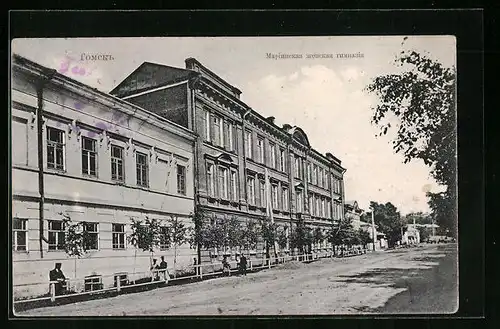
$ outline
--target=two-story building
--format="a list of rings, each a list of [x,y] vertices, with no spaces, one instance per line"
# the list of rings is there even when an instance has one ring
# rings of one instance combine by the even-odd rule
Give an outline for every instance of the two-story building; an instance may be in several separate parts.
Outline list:
[[[192,57],[185,60],[186,68],[178,68],[146,62],[141,65],[113,89],[110,94],[147,109],[182,126],[193,130],[197,136],[195,155],[195,198],[198,205],[219,220],[235,216],[243,221],[250,219],[259,219],[266,216],[267,194],[271,199],[273,220],[283,228],[286,234],[290,234],[293,224],[302,219],[310,226],[328,228],[343,216],[343,202],[344,198],[343,177],[345,170],[341,165],[341,161],[330,153],[321,154],[312,147],[305,132],[301,128],[288,125],[277,126],[273,117],[265,118],[240,99],[241,91],[227,82]],[[265,189],[270,188],[269,195]]]
[[[92,274],[102,275],[103,286],[113,285],[113,273],[126,272],[132,277],[134,273],[148,271],[150,266],[149,252],[135,249],[127,240],[132,219],[157,218],[163,223],[173,218],[183,221],[187,227],[192,226],[191,214],[194,210],[194,153],[195,135],[188,128],[126,101],[97,90],[15,54],[12,61],[11,103],[12,109],[12,221],[10,225],[13,231],[12,239],[14,292],[15,296],[31,296],[48,292],[48,274],[56,262],[60,262],[67,277],[80,278]],[[64,249],[65,230],[63,219],[67,216],[74,222],[85,222],[84,228],[89,238],[86,242],[87,253],[79,259],[67,255]],[[196,252],[187,245],[178,247],[178,266],[191,264]],[[173,260],[173,251],[166,245],[161,245],[155,256],[165,255],[171,268]],[[37,282],[44,282],[39,285],[29,285]]]

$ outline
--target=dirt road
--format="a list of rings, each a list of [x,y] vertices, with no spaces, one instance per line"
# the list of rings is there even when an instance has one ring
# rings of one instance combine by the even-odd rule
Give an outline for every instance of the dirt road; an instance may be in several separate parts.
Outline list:
[[[295,262],[284,264],[278,267],[241,277],[218,278],[186,285],[170,286],[140,293],[122,295],[110,298],[30,310],[19,314],[21,316],[126,316],[149,315],[239,315],[354,314],[379,313],[389,299],[407,290],[412,287],[403,283],[418,278],[429,281],[433,281],[432,269],[438,267],[445,257],[456,260],[456,245],[439,246],[429,245],[414,248],[392,251],[384,251],[342,259],[324,259],[308,264]],[[444,310],[453,310],[456,300],[449,300],[451,306]],[[413,306],[410,313],[419,312],[418,307]],[[406,307],[402,306],[394,312],[404,312]],[[454,272],[449,274],[450,280],[455,280]],[[456,287],[456,283],[451,283],[450,287]],[[444,311],[436,308],[436,312]]]

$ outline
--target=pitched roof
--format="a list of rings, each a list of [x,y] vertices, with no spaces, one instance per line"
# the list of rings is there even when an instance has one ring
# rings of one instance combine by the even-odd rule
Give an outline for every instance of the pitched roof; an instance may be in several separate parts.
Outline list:
[[[144,62],[134,71],[129,75],[117,86],[109,93],[121,98],[130,95],[156,88],[187,80],[199,74],[193,71],[150,62]]]

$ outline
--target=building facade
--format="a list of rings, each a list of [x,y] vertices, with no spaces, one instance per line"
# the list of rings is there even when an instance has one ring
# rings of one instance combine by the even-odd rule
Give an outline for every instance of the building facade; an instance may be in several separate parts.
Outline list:
[[[99,91],[15,54],[12,63],[11,97],[12,101],[12,223],[12,254],[15,297],[31,296],[48,292],[48,274],[56,262],[62,263],[63,272],[76,283],[84,281],[76,279],[93,274],[101,275],[104,287],[114,284],[112,274],[125,271],[133,280],[133,273],[148,271],[150,266],[149,252],[137,250],[127,242],[131,219],[158,218],[162,223],[173,218],[183,221],[187,227],[192,225],[191,215],[194,210],[194,153],[195,135],[188,129],[128,102]],[[80,260],[67,255],[62,246],[65,237],[64,216],[68,216],[73,222],[85,222],[84,229],[89,234],[88,251]],[[191,264],[196,252],[187,245],[178,247],[178,267]],[[173,250],[161,245],[155,256],[165,255],[170,268],[173,262]]]
[[[289,235],[297,220],[304,220],[309,227],[322,227],[326,230],[343,216],[344,191],[343,178],[346,169],[341,166],[341,161],[330,153],[324,155],[318,152],[310,145],[306,133],[299,127],[293,127],[287,124],[280,126],[276,125],[273,117],[264,117],[240,100],[241,91],[227,82],[193,58],[187,58],[184,69],[145,62],[119,84],[110,94],[138,105],[194,131],[197,136],[195,155],[195,197],[198,205],[220,221],[234,216],[243,220],[266,218],[266,188],[270,189],[273,219]]]

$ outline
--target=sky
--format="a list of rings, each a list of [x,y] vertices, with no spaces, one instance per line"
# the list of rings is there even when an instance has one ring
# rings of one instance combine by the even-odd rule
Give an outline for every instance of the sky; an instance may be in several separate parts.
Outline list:
[[[410,36],[404,41],[405,36],[334,36],[328,37],[213,37],[115,38],[26,39],[14,39],[11,45],[11,51],[45,66],[64,71],[65,75],[105,92],[110,91],[141,64],[146,61],[183,68],[185,58],[193,57],[222,78],[242,91],[241,100],[264,116],[275,116],[278,126],[286,123],[301,127],[306,133],[313,148],[322,153],[330,152],[340,159],[343,167],[347,169],[344,178],[346,200],[354,200],[367,211],[371,200],[381,203],[392,202],[404,214],[414,211],[429,211],[425,192],[442,190],[431,177],[429,168],[419,159],[404,165],[402,155],[393,153],[391,142],[394,135],[391,131],[385,136],[377,138],[378,128],[370,123],[373,108],[377,103],[376,97],[364,91],[364,87],[376,76],[399,72],[393,61],[402,50],[411,49],[423,53],[448,67],[455,66],[456,54],[456,42],[454,36]],[[270,59],[268,54],[301,54],[302,58]],[[305,54],[332,54],[331,58],[307,58]],[[353,58],[338,58],[336,54],[358,54]],[[93,55],[108,55],[105,60]]]

